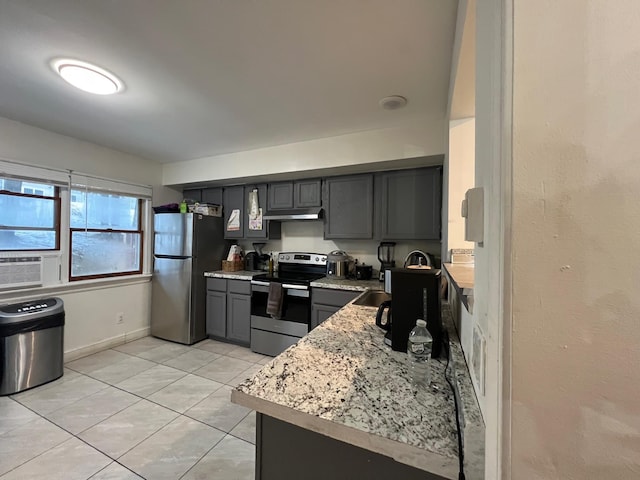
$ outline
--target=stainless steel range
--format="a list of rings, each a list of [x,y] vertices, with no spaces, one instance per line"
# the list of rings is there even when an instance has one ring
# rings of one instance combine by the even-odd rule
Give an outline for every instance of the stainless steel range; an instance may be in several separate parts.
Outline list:
[[[251,350],[265,355],[276,356],[308,333],[310,327],[311,313],[310,282],[325,276],[327,258],[325,254],[296,252],[283,252],[278,255],[278,273],[254,276],[252,280],[251,309]],[[273,310],[273,304],[279,304],[280,310],[279,315],[273,315],[267,312]],[[279,284],[277,287],[271,284]]]

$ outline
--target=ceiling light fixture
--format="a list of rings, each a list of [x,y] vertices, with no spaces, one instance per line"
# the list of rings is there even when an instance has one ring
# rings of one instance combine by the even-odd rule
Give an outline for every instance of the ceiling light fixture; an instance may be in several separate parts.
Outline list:
[[[407,99],[402,96],[395,95],[389,96],[384,98],[379,101],[379,105],[386,110],[394,110],[402,108],[407,105]]]
[[[64,59],[57,59],[52,62],[53,69],[67,82],[77,88],[90,93],[101,95],[108,95],[117,93],[123,90],[124,86],[123,82],[111,73],[99,67],[89,63],[66,58]]]

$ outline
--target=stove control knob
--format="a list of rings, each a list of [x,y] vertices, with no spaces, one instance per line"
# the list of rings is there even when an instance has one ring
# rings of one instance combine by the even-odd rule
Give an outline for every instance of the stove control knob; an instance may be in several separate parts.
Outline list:
[[[290,256],[288,255],[284,258],[288,261],[290,258]]]
[[[327,258],[326,256],[323,256],[322,259],[323,262],[326,262]]]
[[[319,257],[315,257],[315,261],[318,262],[319,261]]]

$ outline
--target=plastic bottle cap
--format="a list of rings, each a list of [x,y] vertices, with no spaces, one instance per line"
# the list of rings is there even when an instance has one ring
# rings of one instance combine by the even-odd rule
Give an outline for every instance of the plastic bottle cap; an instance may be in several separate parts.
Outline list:
[[[427,324],[425,320],[419,319],[416,321],[416,325],[422,327],[426,327]]]

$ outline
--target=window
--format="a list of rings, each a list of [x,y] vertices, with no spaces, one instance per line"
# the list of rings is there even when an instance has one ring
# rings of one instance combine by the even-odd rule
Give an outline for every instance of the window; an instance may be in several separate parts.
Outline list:
[[[143,200],[134,196],[87,190],[74,190],[70,194],[70,244],[71,256],[70,280],[75,280],[142,273],[142,212]]]
[[[9,251],[55,250],[59,249],[60,207],[59,189],[53,185],[42,183],[37,183],[17,178],[2,178],[0,184],[2,188],[0,192],[0,251]]]

